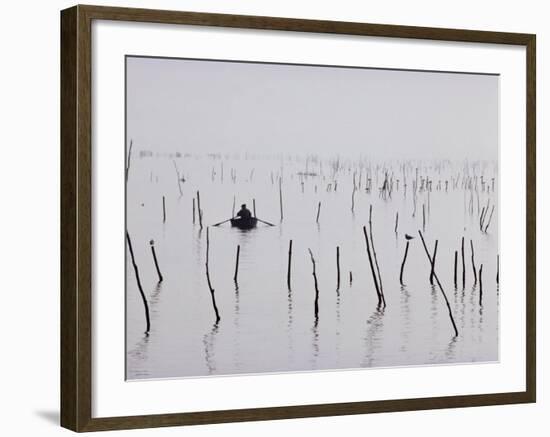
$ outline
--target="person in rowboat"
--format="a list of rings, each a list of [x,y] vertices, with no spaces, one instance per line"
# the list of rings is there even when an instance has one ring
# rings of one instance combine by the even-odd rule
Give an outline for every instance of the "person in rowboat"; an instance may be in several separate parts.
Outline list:
[[[242,208],[238,211],[237,216],[238,218],[239,216],[240,220],[250,220],[252,216],[252,213],[247,209],[246,204],[242,204],[241,207]]]

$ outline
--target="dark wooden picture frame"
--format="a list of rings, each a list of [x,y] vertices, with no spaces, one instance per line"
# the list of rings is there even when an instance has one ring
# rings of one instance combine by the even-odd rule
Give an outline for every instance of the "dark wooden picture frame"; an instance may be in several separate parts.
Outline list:
[[[61,12],[61,425],[77,432],[168,426],[358,414],[535,402],[536,396],[536,130],[535,122],[536,100],[536,35],[526,34],[325,21],[202,13],[86,6],[76,6]],[[335,34],[513,45],[526,47],[526,261],[526,390],[519,392],[374,401],[276,407],[119,417],[92,418],[92,200],[91,91],[92,47],[91,28],[93,20],[107,20],[273,30]]]

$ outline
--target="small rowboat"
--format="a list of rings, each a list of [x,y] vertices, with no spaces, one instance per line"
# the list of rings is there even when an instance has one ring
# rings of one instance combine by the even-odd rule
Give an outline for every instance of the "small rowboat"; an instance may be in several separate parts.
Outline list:
[[[245,230],[255,228],[259,219],[252,217],[250,218],[245,219],[239,218],[234,218],[230,220],[231,222],[231,226],[234,227]]]

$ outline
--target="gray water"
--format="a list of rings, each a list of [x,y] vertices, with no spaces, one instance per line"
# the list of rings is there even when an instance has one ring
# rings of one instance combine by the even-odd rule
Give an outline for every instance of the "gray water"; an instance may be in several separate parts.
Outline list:
[[[134,149],[127,184],[127,228],[133,244],[140,277],[150,308],[151,330],[145,335],[145,315],[129,253],[127,257],[126,321],[127,379],[166,378],[253,373],[498,361],[498,318],[499,292],[496,281],[498,244],[497,169],[495,163],[469,162],[371,162],[363,158],[341,159],[239,155],[162,155],[142,156]],[[225,224],[215,227],[210,226],[231,216],[235,195],[236,211],[243,202],[251,209],[255,198],[257,216],[276,225],[242,231]],[[362,229],[369,226],[369,209],[371,205],[373,238],[387,307],[379,308]],[[430,265],[417,231],[421,229],[430,252],[438,239],[435,270],[447,297],[460,335],[455,336],[443,294],[437,285],[430,285]],[[221,319],[217,325],[205,273],[207,225],[210,239],[209,270]],[[479,217],[488,200],[495,210],[486,234],[479,230]],[[479,280],[474,284],[470,240],[474,245],[476,270],[483,264],[483,300],[479,302]],[[319,289],[319,313],[314,312],[315,290],[309,248],[315,257]],[[405,249],[405,233],[415,237],[411,241],[404,273],[404,286],[399,284],[399,273]],[[193,224],[193,199],[199,189],[204,229],[200,230],[198,214]],[[159,283],[148,241],[153,240],[164,280]],[[394,181],[391,197],[379,195],[386,174]],[[293,240],[291,290],[287,286],[288,245]],[[462,288],[461,238],[465,237],[465,284]],[[241,246],[238,282],[233,281],[237,244]],[[453,286],[454,250],[458,250],[458,287]],[[336,246],[340,247],[341,282],[337,287]],[[283,195],[283,221],[280,217],[279,177]],[[431,191],[420,184],[427,175],[432,182]],[[166,219],[163,223],[162,196],[166,198]],[[472,187],[462,186],[466,176],[472,177]],[[365,189],[367,177],[373,182],[370,193]],[[175,166],[185,181],[178,184]],[[351,212],[354,174],[356,189]],[[418,168],[418,188],[413,191]],[[397,234],[394,218],[399,213]],[[321,207],[317,224],[318,201]]]

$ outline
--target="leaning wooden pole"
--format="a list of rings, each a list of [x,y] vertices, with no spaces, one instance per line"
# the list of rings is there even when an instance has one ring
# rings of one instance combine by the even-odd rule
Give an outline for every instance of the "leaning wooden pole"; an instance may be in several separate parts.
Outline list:
[[[321,203],[319,200],[318,205],[316,219],[316,223],[319,223],[320,212],[321,208]]]
[[[234,276],[233,278],[236,283],[238,279],[239,260],[240,256],[240,245],[237,245],[236,259],[235,266]]]
[[[436,240],[435,243],[434,250],[431,263],[430,280],[430,284],[433,285],[434,276],[435,272],[435,265],[437,252],[438,244],[438,240]]]
[[[407,239],[405,251],[403,259],[401,266],[400,273],[400,284],[403,285],[404,285],[403,280],[403,274],[407,256],[409,248],[409,243],[410,243]]]
[[[366,226],[363,226],[363,230],[365,238],[367,251],[371,272],[377,295],[378,299],[378,306],[382,306],[382,298],[380,292],[376,273],[371,253],[370,246],[367,233]]]
[[[157,258],[153,239],[150,240],[150,245],[152,253],[155,266],[159,280],[159,282],[162,282],[163,281],[163,277],[160,270],[159,265]]]
[[[138,267],[135,260],[133,249],[130,237],[128,232],[126,232],[126,237],[131,257],[132,264],[134,269],[137,284],[144,306],[146,322],[146,329],[145,333],[148,334],[150,330],[150,320],[148,303],[141,284]]]
[[[491,210],[491,212],[487,223],[483,231],[485,233],[487,233],[488,228],[491,222],[492,217],[494,212],[495,207],[493,206]]]
[[[130,144],[127,157],[126,176],[126,182],[128,182],[128,176],[130,168],[132,152],[133,142],[131,139]]]
[[[215,298],[215,291],[211,283],[209,272],[209,227],[207,227],[206,232],[206,263],[205,261],[206,271],[207,282],[211,295],[212,303],[216,318],[216,324],[220,322],[220,317]]]
[[[444,298],[449,314],[450,319],[456,336],[458,336],[458,332],[449,301],[436,273],[434,271],[434,277],[439,288]],[[421,238],[424,249],[430,263],[432,263],[431,257],[423,237],[422,231],[418,230],[419,234]]]
[[[377,254],[375,248],[372,227],[372,203],[369,209],[369,224],[370,242],[377,273],[379,289],[383,304],[384,308],[386,306],[385,297],[384,295],[382,281],[378,262],[377,258]]]

